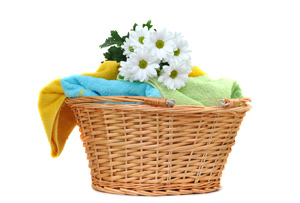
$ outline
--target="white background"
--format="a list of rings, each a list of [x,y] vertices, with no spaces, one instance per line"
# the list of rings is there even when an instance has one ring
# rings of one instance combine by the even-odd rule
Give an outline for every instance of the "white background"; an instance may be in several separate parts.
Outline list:
[[[0,202],[154,202],[274,202],[300,202],[299,193],[299,169],[300,123],[299,98],[300,38],[300,6],[299,1],[282,0],[222,1],[157,1],[153,0],[145,1],[66,1],[62,0],[42,1],[4,1],[0,2],[0,38],[1,96],[0,197]],[[208,194],[159,197],[139,197],[108,194],[94,191],[91,187],[88,165],[77,127],[70,136],[60,157],[56,159],[51,158],[49,145],[38,112],[37,103],[39,90],[54,79],[84,72],[94,72],[104,59],[102,50],[98,47],[108,36],[111,29],[118,30],[121,35],[125,35],[132,27],[134,23],[142,24],[151,18],[155,28],[167,27],[168,30],[182,32],[185,38],[190,44],[193,62],[214,78],[230,77],[239,81],[245,96],[251,96],[253,108],[246,116],[236,139],[236,143],[226,165],[221,182],[223,187],[220,191]]]

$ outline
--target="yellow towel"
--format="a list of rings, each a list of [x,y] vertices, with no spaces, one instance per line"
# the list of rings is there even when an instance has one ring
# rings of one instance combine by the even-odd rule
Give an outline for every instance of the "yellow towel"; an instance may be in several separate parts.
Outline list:
[[[50,144],[51,150],[51,156],[54,158],[58,157],[61,153],[64,147],[66,141],[68,137],[76,125],[76,121],[70,108],[64,102],[66,98],[60,82],[61,79],[56,79],[43,88],[40,92],[39,97],[38,106],[40,115]],[[120,66],[118,62],[112,61],[106,61],[99,66],[98,70],[94,73],[85,73],[81,75],[83,75],[106,79],[109,80],[115,80],[119,72],[118,69]]]
[[[197,66],[193,66],[195,67],[191,68],[192,72],[187,76],[192,77],[196,77],[200,76],[207,75],[205,72],[198,67]]]
[[[74,118],[73,113],[69,107],[64,102],[66,98],[60,82],[61,79],[56,79],[43,88],[40,92],[39,97],[38,106],[40,115],[50,144],[51,150],[51,156],[54,158],[58,157],[61,153],[68,137],[76,125],[76,122]],[[120,66],[120,64],[114,61],[106,61],[98,67],[97,72],[93,73],[83,73],[82,75],[95,77],[99,78],[103,78],[109,80],[115,80],[119,72],[118,69]],[[201,69],[196,66],[192,68],[192,72],[188,75],[191,77],[196,77],[206,75]]]

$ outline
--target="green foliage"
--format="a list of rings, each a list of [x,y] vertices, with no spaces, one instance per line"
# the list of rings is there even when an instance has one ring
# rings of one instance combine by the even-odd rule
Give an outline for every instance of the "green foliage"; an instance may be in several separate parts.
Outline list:
[[[106,59],[106,60],[111,61],[115,61],[119,62],[122,61],[126,61],[127,59],[125,55],[123,55],[124,50],[120,47],[112,46],[107,50],[109,51],[103,54]]]
[[[125,38],[121,38],[118,33],[117,31],[113,30],[111,32],[111,37],[107,38],[105,42],[101,45],[100,44],[100,48],[108,47],[112,45],[116,45],[120,47],[124,42],[125,40]]]
[[[122,38],[124,41],[125,43],[126,38],[129,38],[129,32],[128,34],[122,37]]]
[[[137,24],[135,23],[132,30],[135,31]]]
[[[148,31],[149,30],[154,26],[152,25],[151,24],[151,20],[150,20],[145,24],[143,24],[143,27],[148,27]]]
[[[166,65],[169,66],[169,63],[167,62],[163,62],[161,61],[159,65],[160,66],[160,70],[161,70],[164,68],[162,67]]]
[[[107,38],[105,42],[101,45],[99,47],[101,48],[110,47],[107,52],[103,54],[106,60],[111,61],[115,61],[119,62],[122,61],[126,61],[127,59],[125,55],[123,55],[124,50],[121,47],[121,46],[125,41],[126,38],[129,37],[129,32],[128,35],[121,37],[120,36],[117,31],[113,30],[111,32],[111,37]]]

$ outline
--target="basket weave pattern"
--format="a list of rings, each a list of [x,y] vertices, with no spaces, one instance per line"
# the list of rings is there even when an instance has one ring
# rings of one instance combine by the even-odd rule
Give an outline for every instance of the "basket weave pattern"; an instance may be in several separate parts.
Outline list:
[[[205,193],[215,191],[220,188],[220,179],[229,154],[234,143],[237,132],[245,114],[252,107],[247,104],[232,108],[225,108],[190,106],[175,106],[174,108],[158,107],[148,105],[107,103],[94,103],[101,101],[139,101],[130,98],[112,97],[84,97],[77,99],[71,99],[67,101],[74,113],[81,131],[81,139],[85,148],[91,171],[92,187],[97,190],[109,193],[122,194],[155,196],[162,195],[173,195],[197,193]]]

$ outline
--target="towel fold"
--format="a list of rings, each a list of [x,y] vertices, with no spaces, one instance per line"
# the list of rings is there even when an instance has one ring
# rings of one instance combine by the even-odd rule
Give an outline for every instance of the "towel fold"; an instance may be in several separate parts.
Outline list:
[[[108,80],[86,76],[78,75],[74,75],[72,76],[66,77],[61,80],[61,84],[63,89],[66,96],[70,98],[77,98],[83,96],[135,96],[156,97],[161,97],[158,90],[146,83],[134,82],[132,83],[128,81]]]
[[[168,90],[166,86],[162,86],[160,82],[155,78],[148,79],[150,80],[147,82],[157,89],[158,89],[162,97],[169,99],[174,99],[178,105],[187,105],[212,106],[216,106],[219,99],[241,98],[243,97],[242,92],[236,80],[231,79],[227,78],[222,78],[217,80],[213,80],[207,75],[196,77],[189,77],[188,83],[186,81],[185,86],[177,90]]]
[[[66,97],[63,90],[61,86],[60,79],[56,79],[43,88],[40,92],[38,103],[39,112],[41,117],[42,122],[50,144],[51,150],[51,157],[58,157],[61,152],[68,137],[74,128],[76,124],[73,114],[70,108],[64,102]]]
[[[56,79],[50,83],[41,90],[39,95],[38,106],[39,111],[41,119],[43,123],[44,127],[51,149],[51,156],[54,158],[58,157],[61,153],[64,147],[66,141],[69,135],[72,131],[76,125],[75,119],[71,110],[65,103],[66,96],[61,86],[61,79]],[[112,61],[105,61],[98,69],[96,73],[85,73],[81,75],[91,76],[98,78],[104,78],[108,80],[115,80],[118,74],[119,63]]]
[[[190,104],[201,105],[199,102],[190,102],[190,99],[180,99],[180,94],[176,96],[175,93],[167,94],[165,91],[157,81],[153,80],[148,84],[135,82],[134,84],[127,82],[121,84],[123,85],[117,84],[122,81],[110,81],[110,82],[103,80],[99,83],[94,79],[101,78],[108,80],[115,80],[117,77],[120,64],[114,61],[105,61],[98,69],[96,73],[85,73],[70,79],[71,80],[64,79],[65,83],[65,88],[73,87],[75,89],[69,89],[67,93],[69,97],[92,96],[97,96],[101,95],[103,96],[122,95],[137,96],[162,97],[158,90],[161,91],[163,97],[176,99],[177,104],[190,103]],[[51,149],[51,156],[54,158],[58,157],[61,153],[70,134],[76,125],[76,121],[70,108],[64,102],[67,97],[61,85],[61,79],[55,79],[40,91],[38,105],[39,111]],[[192,73],[190,73],[189,77],[195,77],[205,75],[207,74],[196,66],[192,68]],[[84,76],[96,77],[90,80],[96,83],[85,81]],[[240,91],[236,88],[233,95],[239,95]],[[97,92],[94,88],[99,88],[102,86],[107,88],[102,89]],[[71,85],[70,81],[75,82],[76,85]]]

